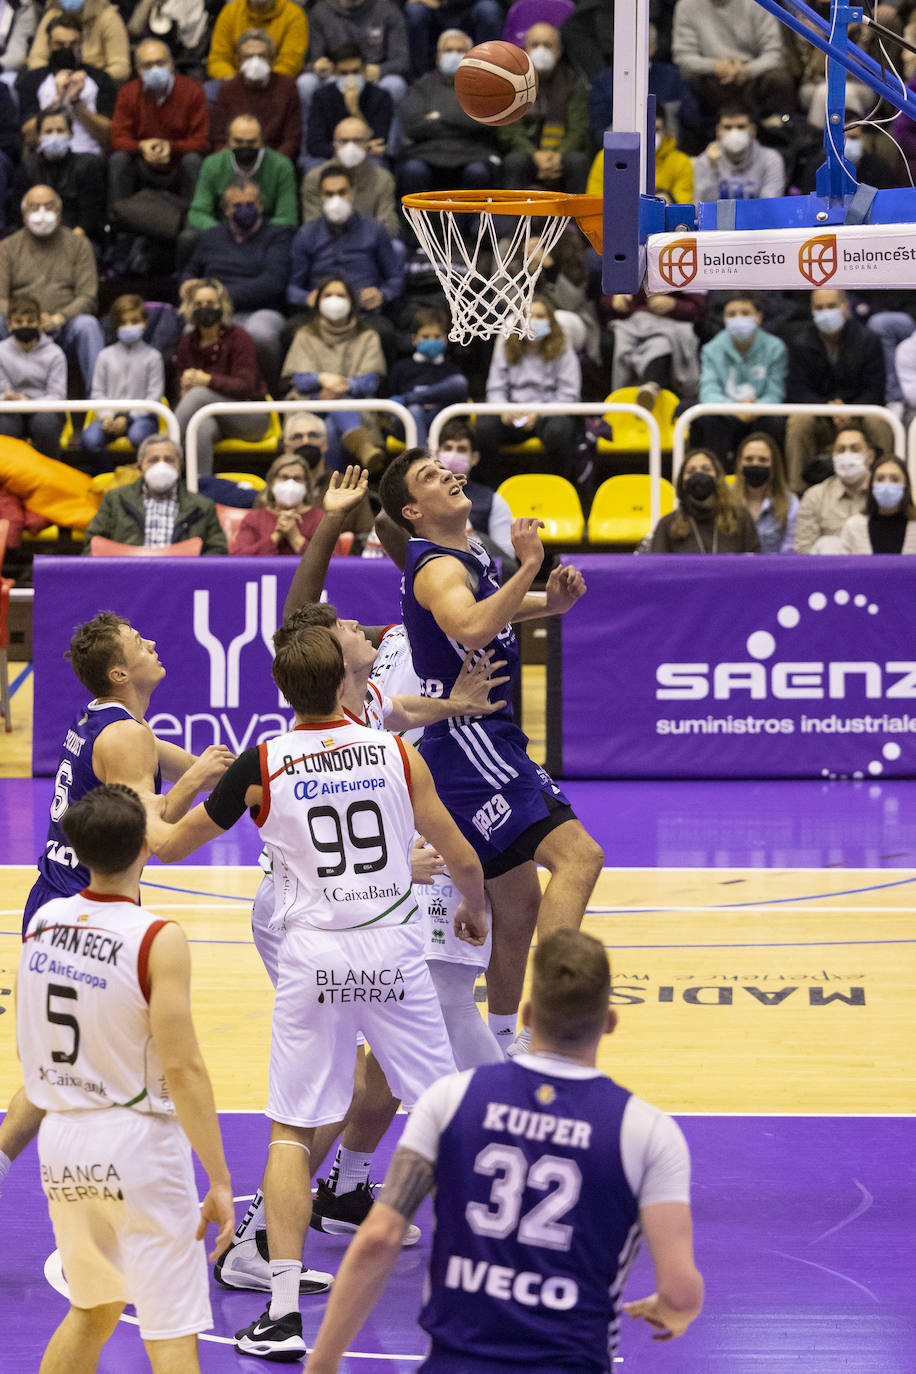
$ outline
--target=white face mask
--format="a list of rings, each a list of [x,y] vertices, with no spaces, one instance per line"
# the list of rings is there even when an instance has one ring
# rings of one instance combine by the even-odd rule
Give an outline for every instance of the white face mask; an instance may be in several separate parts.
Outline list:
[[[464,51],[449,50],[441,53],[438,60],[438,65],[440,73],[447,76],[454,76],[464,56]]]
[[[661,133],[657,132],[655,134],[655,151],[658,152],[664,137]]]
[[[326,319],[333,322],[340,322],[350,314],[350,303],[347,297],[336,295],[325,295],[319,303],[320,314]]]
[[[529,55],[533,65],[539,73],[547,74],[553,70],[556,64],[556,57],[552,49],[544,45],[536,45],[530,50]]]
[[[273,485],[273,495],[278,506],[284,508],[292,508],[304,501],[306,494],[306,487],[302,480],[287,478],[276,481]]]
[[[362,145],[352,141],[348,141],[338,146],[335,150],[336,160],[343,166],[350,169],[362,164],[367,155],[366,150]]]
[[[178,481],[178,470],[169,462],[161,458],[153,463],[143,474],[146,485],[154,494],[162,495],[172,490]]]
[[[873,495],[878,506],[883,510],[893,510],[900,504],[905,490],[903,484],[892,479],[879,479],[873,483]]]
[[[737,129],[733,128],[724,132],[719,140],[723,148],[728,154],[737,156],[748,149],[751,139],[750,132],[745,129]]]
[[[271,70],[270,63],[261,55],[252,55],[241,62],[240,71],[247,80],[255,84],[266,84],[269,78]]]
[[[335,224],[345,223],[352,213],[352,201],[340,195],[334,195],[323,202],[322,209],[325,216],[330,223]]]
[[[41,237],[47,236],[54,232],[58,225],[58,215],[52,210],[41,208],[30,212],[27,216],[27,224],[32,233]]]
[[[835,473],[843,482],[851,484],[861,479],[867,471],[867,466],[864,457],[854,452],[846,452],[833,455],[833,464]]]

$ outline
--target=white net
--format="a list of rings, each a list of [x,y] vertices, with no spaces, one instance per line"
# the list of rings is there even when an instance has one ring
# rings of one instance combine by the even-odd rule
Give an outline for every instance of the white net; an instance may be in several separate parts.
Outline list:
[[[447,299],[453,319],[449,339],[463,345],[475,337],[487,339],[495,335],[530,338],[531,303],[544,262],[569,223],[568,217],[547,214],[535,223],[530,215],[519,216],[511,202],[501,206],[496,201],[490,210],[463,205],[459,210],[423,209],[405,205],[403,210],[420,244],[430,260]],[[508,233],[509,218],[514,216],[514,229]],[[476,232],[470,219],[477,212]]]

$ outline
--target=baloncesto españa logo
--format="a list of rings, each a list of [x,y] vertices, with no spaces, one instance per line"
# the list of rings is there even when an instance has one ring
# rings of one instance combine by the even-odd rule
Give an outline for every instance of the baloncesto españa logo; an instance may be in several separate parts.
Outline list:
[[[801,275],[815,288],[823,287],[836,273],[838,265],[837,240],[835,234],[823,234],[807,240],[800,247],[798,253],[798,265]]]

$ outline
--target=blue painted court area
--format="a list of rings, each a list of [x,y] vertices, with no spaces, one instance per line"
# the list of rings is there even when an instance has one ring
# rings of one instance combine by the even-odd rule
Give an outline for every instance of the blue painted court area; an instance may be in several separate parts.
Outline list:
[[[911,1202],[916,1182],[911,1119],[891,1117],[707,1117],[680,1117],[693,1157],[697,1259],[707,1284],[706,1312],[674,1346],[652,1345],[647,1327],[625,1321],[617,1371],[665,1371],[669,1374],[840,1374],[913,1374],[916,1323],[913,1305],[916,1241]],[[67,1307],[44,1277],[45,1264],[54,1247],[32,1145],[7,1179],[2,1203],[9,1262],[0,1290],[5,1332],[0,1368],[5,1374],[37,1370],[40,1351]],[[430,1203],[425,1203],[418,1218],[425,1234],[416,1248],[403,1253],[385,1295],[342,1367],[343,1374],[407,1374],[416,1369],[425,1341],[416,1324],[430,1239]],[[237,1355],[228,1340],[264,1308],[261,1294],[229,1292],[213,1284],[214,1337],[201,1342],[204,1372],[265,1369],[264,1363]],[[256,1183],[268,1134],[263,1117],[241,1113],[221,1118],[236,1194],[251,1193]],[[148,1368],[136,1327],[124,1321],[102,1355],[99,1374],[132,1374]],[[345,1242],[310,1233],[305,1255],[314,1267],[337,1271]],[[644,1252],[629,1279],[627,1298],[651,1292],[650,1269]],[[302,1300],[306,1341],[316,1332],[326,1301],[319,1297]],[[402,1125],[398,1120],[377,1155],[381,1173]]]

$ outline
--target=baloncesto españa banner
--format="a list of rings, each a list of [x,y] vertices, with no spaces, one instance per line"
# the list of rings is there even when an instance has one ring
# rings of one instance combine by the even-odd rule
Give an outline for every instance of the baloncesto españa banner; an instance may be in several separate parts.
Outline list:
[[[890,557],[701,557],[649,556],[601,559],[595,556],[571,559],[586,574],[587,595],[562,622],[562,774],[580,778],[639,777],[858,777],[903,776],[916,774],[916,560]]]

